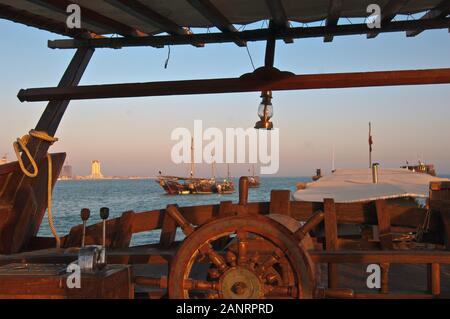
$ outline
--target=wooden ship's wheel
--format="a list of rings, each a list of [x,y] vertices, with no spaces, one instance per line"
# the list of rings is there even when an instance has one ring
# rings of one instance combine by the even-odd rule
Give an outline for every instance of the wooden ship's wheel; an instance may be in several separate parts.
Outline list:
[[[279,223],[265,216],[233,216],[214,220],[193,231],[185,240],[179,249],[171,265],[168,286],[169,298],[218,298],[233,299],[282,298],[311,298],[313,293],[313,277],[305,257],[305,253],[291,232]]]

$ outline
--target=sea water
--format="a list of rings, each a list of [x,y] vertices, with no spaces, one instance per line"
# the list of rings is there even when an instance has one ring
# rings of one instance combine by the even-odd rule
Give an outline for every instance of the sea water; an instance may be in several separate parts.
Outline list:
[[[110,211],[110,218],[120,217],[123,212],[131,210],[135,212],[140,212],[164,208],[169,204],[177,204],[181,206],[191,206],[211,204],[217,204],[221,201],[229,201],[238,202],[238,180],[234,179],[236,192],[232,194],[186,195],[166,195],[163,190],[155,180],[146,179],[144,180],[63,180],[56,183],[53,193],[53,208],[54,222],[59,235],[67,235],[71,228],[81,223],[80,212],[81,208],[90,208],[91,214],[88,225],[100,222],[99,211],[100,207],[108,207]],[[249,202],[270,201],[270,190],[275,189],[288,189],[294,192],[296,183],[300,182],[311,181],[311,177],[261,177],[261,187],[249,189]],[[154,243],[159,240],[160,231],[151,231],[133,235],[132,245],[138,245]],[[45,216],[39,232],[39,236],[52,236],[48,223],[47,215]],[[182,236],[179,232],[178,239]]]

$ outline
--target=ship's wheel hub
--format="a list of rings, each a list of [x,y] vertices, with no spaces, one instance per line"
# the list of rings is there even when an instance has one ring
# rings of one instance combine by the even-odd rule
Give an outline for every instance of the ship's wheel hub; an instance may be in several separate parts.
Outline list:
[[[264,295],[263,286],[260,280],[256,274],[252,271],[246,268],[242,267],[234,267],[229,269],[221,276],[220,281],[220,293],[222,298],[229,299],[255,299],[260,298]]]

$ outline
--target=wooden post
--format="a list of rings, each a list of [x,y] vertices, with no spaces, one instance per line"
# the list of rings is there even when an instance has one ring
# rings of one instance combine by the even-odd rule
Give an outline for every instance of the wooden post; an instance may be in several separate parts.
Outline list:
[[[384,250],[393,249],[393,240],[391,230],[391,226],[390,217],[389,213],[386,208],[386,204],[385,200],[378,200],[375,202],[378,224],[378,229],[381,247]]]
[[[440,296],[441,289],[440,276],[440,264],[438,263],[427,264],[428,270],[428,287],[429,291],[433,296],[438,297]]]
[[[132,238],[133,232],[133,223],[135,215],[134,211],[127,211],[123,213],[115,227],[114,237],[111,241],[111,248],[125,248],[129,247]]]
[[[248,199],[248,183],[249,185],[248,177],[244,176],[241,176],[239,180],[239,205],[243,206],[247,205]]]
[[[444,229],[443,237],[447,250],[450,250],[450,187],[450,182],[430,182],[430,190],[429,201],[430,209],[440,215],[443,231]]]
[[[391,226],[390,217],[389,213],[386,208],[386,200],[377,200],[375,203],[377,215],[378,225],[378,231],[382,250],[393,250],[393,240],[391,230]],[[389,293],[389,275],[390,263],[380,263],[381,273],[381,288],[380,292],[385,294]]]
[[[168,248],[173,244],[175,240],[177,227],[178,225],[176,221],[166,212],[164,212],[163,216],[163,220],[161,230],[160,240],[160,244],[162,248]]]
[[[290,216],[290,200],[291,194],[289,190],[272,190],[271,192],[270,199],[269,214],[280,214]]]
[[[324,209],[325,231],[325,242],[327,251],[333,251],[338,249],[338,242],[337,221],[335,204],[333,199],[324,199]],[[339,279],[338,264],[328,263],[328,288],[338,288],[339,282],[338,284]]]

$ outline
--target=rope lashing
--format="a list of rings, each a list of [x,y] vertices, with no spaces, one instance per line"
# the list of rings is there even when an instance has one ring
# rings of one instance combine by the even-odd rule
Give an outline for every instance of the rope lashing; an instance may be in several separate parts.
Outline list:
[[[16,156],[20,167],[22,172],[28,177],[33,178],[37,176],[39,172],[38,167],[35,160],[32,156],[27,146],[28,143],[31,137],[34,137],[41,140],[52,144],[59,139],[51,136],[47,132],[43,131],[30,130],[28,134],[16,140],[13,145]],[[56,247],[60,248],[61,241],[53,221],[52,206],[52,172],[53,168],[51,155],[47,153],[48,171],[47,196],[48,218],[49,226],[54,237],[56,241]],[[22,159],[20,152],[23,152],[27,157],[34,171],[29,171],[25,166]]]

